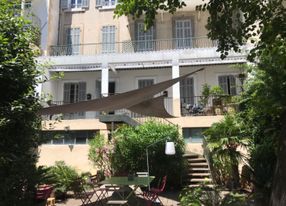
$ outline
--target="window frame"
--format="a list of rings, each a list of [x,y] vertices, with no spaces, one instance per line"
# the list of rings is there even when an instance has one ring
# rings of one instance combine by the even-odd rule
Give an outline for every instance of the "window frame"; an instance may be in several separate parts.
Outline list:
[[[197,137],[197,140],[193,141],[193,139],[191,135],[192,132],[191,131],[196,129],[199,130],[197,129],[201,130],[201,134],[204,130],[208,129],[208,127],[183,127],[182,129],[182,133],[185,143],[188,144],[188,143],[191,144],[202,144],[203,142],[204,135],[201,135],[201,139],[199,141]],[[187,130],[189,130],[188,133],[191,136],[185,137],[184,133],[185,135],[185,133],[183,132]]]
[[[239,74],[233,73],[220,73],[222,74],[217,74],[217,85],[220,86],[224,92],[225,92],[224,88],[223,87],[222,88],[220,84],[219,78],[225,76],[227,76],[228,80],[227,91],[228,89],[227,93],[225,93],[227,95],[234,96],[238,95],[240,91],[239,90],[239,85],[240,87],[239,82],[237,76]],[[232,94],[231,89],[231,85],[229,83],[229,78],[230,76],[234,76],[233,77],[235,81],[235,84],[233,88],[235,89],[235,94]]]
[[[105,54],[106,53],[115,53],[116,51],[116,26],[114,25],[104,25],[101,30],[101,34],[102,42],[101,40],[102,46],[101,52]],[[105,37],[103,36],[106,35]],[[111,40],[113,41],[108,41]],[[106,28],[106,32],[105,30]],[[111,39],[112,38],[114,39]]]
[[[136,47],[136,51],[154,51],[155,49],[155,25],[150,28],[146,31],[144,32],[144,22],[138,21],[135,25],[135,31]],[[141,27],[143,26],[143,31],[142,28],[138,28]],[[140,46],[143,45],[142,47]],[[143,32],[141,32],[142,30]]]

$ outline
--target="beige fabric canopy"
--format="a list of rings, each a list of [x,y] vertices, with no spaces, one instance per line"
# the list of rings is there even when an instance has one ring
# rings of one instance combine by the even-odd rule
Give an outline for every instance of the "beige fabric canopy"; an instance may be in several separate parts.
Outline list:
[[[174,84],[191,75],[204,69],[205,68],[200,69],[195,71],[174,79],[169,80],[162,82],[143,88],[134,90],[120,94],[115,95],[97,99],[62,105],[46,107],[41,109],[39,113],[41,115],[49,115],[63,113],[69,113],[91,111],[112,111],[124,108],[128,108],[137,112],[141,114],[140,109],[145,106],[154,106],[158,103],[159,99],[155,99],[149,102],[147,101],[153,99],[154,95],[155,95],[165,90]],[[144,111],[149,114],[153,116],[153,112],[155,115],[155,110],[158,109],[156,105],[156,109],[150,109]],[[161,102],[160,106],[161,105],[163,107]]]
[[[131,107],[127,108],[129,110],[133,112],[147,116],[159,117],[164,118],[171,118],[175,117],[171,115],[166,111],[164,103],[165,96],[161,96],[154,98],[140,103]]]

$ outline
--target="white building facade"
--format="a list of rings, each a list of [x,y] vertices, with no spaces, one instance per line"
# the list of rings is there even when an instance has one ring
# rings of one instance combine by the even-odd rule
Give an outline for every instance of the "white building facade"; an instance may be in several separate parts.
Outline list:
[[[42,25],[41,47],[43,55],[37,59],[50,65],[46,70],[46,75],[49,80],[41,86],[41,93],[50,95],[51,104],[63,104],[94,99],[125,92],[140,88],[184,75],[203,67],[205,69],[172,86],[165,91],[165,109],[175,117],[167,120],[178,127],[187,144],[187,150],[196,153],[202,153],[202,131],[223,118],[223,113],[225,108],[221,107],[222,111],[216,113],[211,97],[206,104],[202,105],[202,95],[203,85],[220,86],[226,95],[233,96],[238,95],[241,89],[240,70],[234,65],[246,62],[245,54],[246,50],[239,54],[233,52],[224,60],[220,60],[220,55],[216,50],[216,42],[207,38],[207,31],[205,27],[208,15],[207,13],[196,11],[194,7],[202,1],[186,1],[188,6],[172,15],[161,11],[157,16],[153,27],[146,31],[142,20],[135,20],[127,17],[113,18],[113,13],[117,0],[50,0],[42,1],[32,0],[32,6],[35,14],[41,17],[46,23]],[[61,121],[55,121],[55,117],[43,120],[43,132],[48,136],[59,135],[60,138],[50,140],[41,146],[39,164],[53,165],[55,161],[64,160],[67,164],[72,165],[83,171],[91,171],[93,168],[87,157],[88,151],[88,139],[92,138],[96,133],[108,134],[112,128],[107,124],[99,120],[100,112],[87,111],[81,113],[63,114]],[[50,78],[62,72],[64,77],[57,79]],[[45,11],[39,6],[39,2],[45,2]],[[119,114],[123,111],[114,111],[110,114]]]

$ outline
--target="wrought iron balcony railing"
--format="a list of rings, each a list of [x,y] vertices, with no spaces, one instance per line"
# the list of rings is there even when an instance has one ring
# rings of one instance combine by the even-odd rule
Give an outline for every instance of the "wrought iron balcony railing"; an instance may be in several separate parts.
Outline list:
[[[95,43],[81,44],[63,45],[51,46],[50,48],[49,55],[54,56],[63,56],[84,55],[89,56],[101,54],[116,53],[131,53],[146,52],[150,52],[168,50],[188,49],[197,48],[207,48],[216,47],[217,45],[216,41],[212,41],[206,37],[195,37],[191,38],[166,39],[151,40],[143,41],[129,41],[109,43]]]
[[[197,96],[187,97],[181,98],[181,116],[203,116],[222,115],[228,113],[237,111],[238,110],[238,106],[237,104],[232,102],[232,96],[228,95],[222,95],[218,96],[207,96],[209,97],[201,96]]]

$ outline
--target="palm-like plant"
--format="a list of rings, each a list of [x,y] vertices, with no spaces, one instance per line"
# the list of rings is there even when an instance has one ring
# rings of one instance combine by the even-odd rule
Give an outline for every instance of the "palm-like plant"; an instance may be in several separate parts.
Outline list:
[[[243,147],[247,147],[249,140],[244,136],[243,127],[242,123],[238,121],[238,118],[234,115],[226,115],[224,119],[221,122],[215,123],[208,129],[204,133],[206,137],[207,146],[210,150],[215,163],[216,163],[224,168],[220,168],[222,172],[220,173],[228,173],[226,174],[220,174],[225,178],[227,178],[226,182],[231,184],[231,188],[235,188],[239,187],[239,173],[238,168],[239,162],[246,158],[237,148]]]

